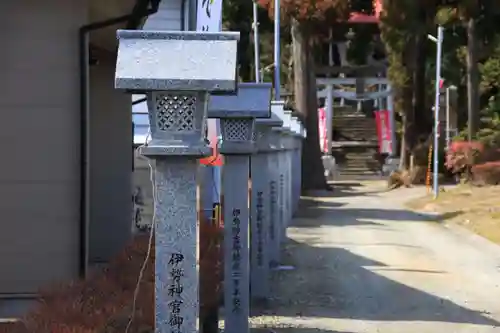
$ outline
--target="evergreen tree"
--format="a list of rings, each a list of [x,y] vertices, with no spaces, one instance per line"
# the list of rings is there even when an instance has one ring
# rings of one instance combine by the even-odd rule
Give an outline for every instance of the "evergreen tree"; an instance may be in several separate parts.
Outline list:
[[[380,26],[382,38],[385,44],[389,62],[388,75],[394,91],[395,110],[401,115],[402,125],[401,168],[405,169],[409,167],[410,157],[413,153],[422,139],[426,139],[431,131],[432,115],[427,100],[426,92],[430,86],[430,79],[426,70],[428,64],[430,51],[436,48],[430,48],[427,34],[433,26],[437,8],[436,0],[415,1],[411,0],[384,0]],[[435,51],[431,54],[431,59],[435,57]]]
[[[314,45],[319,41],[327,37],[330,29],[336,25],[347,22],[353,4],[362,8],[371,8],[372,0],[359,0],[355,1],[343,0],[281,0],[281,11],[284,23],[291,28],[294,78],[294,88],[295,106],[305,125],[308,135],[305,141],[302,159],[303,182],[302,186],[303,190],[316,189],[322,189],[326,187],[319,143],[316,88],[316,75],[314,67]],[[259,4],[268,10],[272,18],[274,13],[274,0],[258,0]]]

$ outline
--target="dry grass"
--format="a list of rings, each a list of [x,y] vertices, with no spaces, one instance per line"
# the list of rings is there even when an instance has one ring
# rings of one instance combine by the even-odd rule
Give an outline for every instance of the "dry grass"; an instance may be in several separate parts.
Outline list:
[[[0,322],[0,333],[11,333],[15,331],[15,330],[19,330],[20,329],[18,328],[23,326],[19,323],[9,322]]]
[[[423,211],[444,213],[444,221],[451,223],[456,223],[494,242],[500,244],[500,186],[473,187],[466,185],[460,185],[455,188],[440,193],[438,199],[434,200],[430,195],[425,197],[414,200],[408,203],[409,208]]]
[[[149,239],[148,233],[137,236],[110,264],[102,270],[96,271],[84,280],[78,280],[54,286],[41,293],[41,299],[37,307],[18,323],[0,323],[0,333],[123,333],[128,322],[132,306],[132,301],[140,269],[143,264],[148,247]],[[204,237],[201,237],[201,268],[203,272],[202,305],[201,314],[205,310],[218,305],[220,285],[220,251],[217,244],[221,231],[221,226],[217,225],[212,226],[208,221],[202,219]],[[129,331],[131,333],[149,333],[154,331],[154,266],[155,254],[153,241],[153,248],[141,284],[141,288],[137,300],[134,322]]]

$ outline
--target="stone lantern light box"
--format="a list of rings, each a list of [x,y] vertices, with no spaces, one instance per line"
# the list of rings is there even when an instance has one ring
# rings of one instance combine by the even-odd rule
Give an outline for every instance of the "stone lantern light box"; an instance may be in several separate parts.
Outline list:
[[[220,145],[221,153],[239,154],[237,153],[247,154],[254,149],[255,119],[269,119],[271,116],[271,107],[272,87],[272,83],[239,83],[236,95],[219,96],[217,95],[212,96],[208,108],[208,118],[219,118],[221,122],[222,143]]]
[[[125,90],[131,93],[145,93],[147,97],[149,119],[151,132],[151,142],[145,147],[141,147],[141,153],[146,156],[167,155],[188,155],[200,157],[211,155],[211,148],[207,146],[204,140],[208,105],[210,94],[236,94],[238,86],[237,65],[237,45],[239,38],[239,32],[152,31],[120,30],[116,33],[119,40],[115,79],[115,88]]]

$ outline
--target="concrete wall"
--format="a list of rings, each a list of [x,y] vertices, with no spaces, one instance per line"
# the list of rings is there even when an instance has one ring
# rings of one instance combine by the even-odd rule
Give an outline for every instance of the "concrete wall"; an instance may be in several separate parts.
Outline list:
[[[94,65],[90,67],[90,185],[90,214],[89,237],[89,258],[91,263],[107,261],[123,248],[130,238],[130,231],[132,204],[130,192],[131,188],[132,160],[132,128],[130,95],[114,89],[114,82],[115,62],[101,60],[98,65]]]
[[[152,191],[152,186],[150,178],[150,168],[147,159],[136,153],[134,161],[133,185],[134,191],[134,209],[133,224],[132,228],[134,233],[147,231],[152,222],[154,202]]]
[[[78,275],[79,220],[79,77],[77,36],[79,27],[87,23],[87,4],[85,0],[43,0],[17,0],[13,1],[0,1],[0,44],[2,48],[0,56],[0,149],[5,159],[0,165],[0,294],[36,293],[40,286],[59,280],[67,280]]]
[[[120,251],[130,238],[135,225],[136,210],[133,205],[133,193],[138,187],[131,184],[137,181],[137,175],[132,175],[132,122],[130,96],[113,88],[114,62],[101,62],[97,65],[90,68],[90,83],[91,119],[90,123],[91,145],[90,166],[91,164],[90,196],[89,257],[91,263],[98,263],[107,261]],[[155,30],[182,30],[183,25],[182,16],[182,0],[163,0],[160,4],[158,12],[147,19],[142,29]],[[149,167],[143,159],[138,168],[144,171],[139,173],[140,184],[149,181]],[[152,208],[142,213],[147,215],[143,221],[151,221]],[[152,203],[151,188],[146,192],[147,202]]]

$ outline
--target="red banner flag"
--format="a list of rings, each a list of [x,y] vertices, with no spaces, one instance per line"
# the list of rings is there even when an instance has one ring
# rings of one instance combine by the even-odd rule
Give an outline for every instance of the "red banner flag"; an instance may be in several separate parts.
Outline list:
[[[389,116],[390,115],[388,110],[379,110],[375,112],[376,124],[377,129],[377,133],[379,148],[379,153],[385,153],[392,154],[392,143],[391,128]]]

